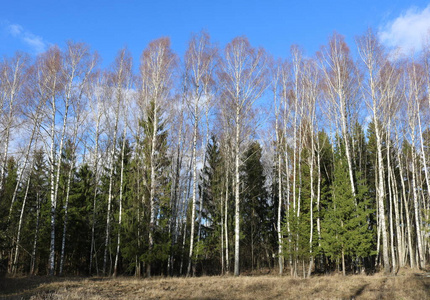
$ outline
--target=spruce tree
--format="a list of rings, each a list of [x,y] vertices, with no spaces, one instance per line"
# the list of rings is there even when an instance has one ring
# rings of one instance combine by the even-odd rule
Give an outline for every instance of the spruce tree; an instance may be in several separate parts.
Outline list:
[[[347,179],[349,175],[347,163],[344,155],[343,144],[337,143],[341,146],[335,149],[334,177],[332,187],[332,198],[327,207],[323,222],[322,239],[322,246],[325,253],[338,268],[341,263],[344,276],[346,273],[346,260],[354,261],[358,258],[366,258],[373,254],[373,233],[371,228],[368,223],[369,217],[374,211],[370,206],[367,186],[363,180],[357,181],[357,193],[355,198],[352,193]],[[361,174],[356,174],[358,178]]]
[[[31,255],[29,263],[29,269],[30,274],[35,275],[39,268],[38,268],[41,255],[40,254],[43,250],[41,244],[41,230],[44,224],[42,217],[42,208],[48,205],[49,184],[48,177],[48,169],[46,164],[43,149],[34,151],[33,158],[33,166],[30,175],[30,184],[28,198],[28,211],[29,209],[27,220],[24,229],[24,233],[27,238],[24,238],[26,244],[23,246],[27,249],[31,249]]]
[[[13,246],[12,242],[13,242],[12,238],[15,234],[16,229],[14,225],[19,217],[17,208],[21,204],[17,201],[15,202],[12,209],[12,215],[9,214],[10,208],[12,201],[13,194],[16,186],[18,176],[17,173],[17,165],[13,155],[7,159],[5,170],[5,176],[4,181],[3,188],[0,192],[0,258],[3,258],[3,253],[7,253]],[[0,261],[0,273],[5,272],[6,274],[7,266],[7,258],[4,261]],[[9,268],[11,265],[9,263]]]
[[[220,271],[221,249],[220,237],[221,238],[222,215],[221,211],[222,207],[223,175],[223,163],[221,154],[216,136],[212,135],[206,148],[205,159],[205,164],[203,167],[199,188],[200,199],[204,199],[205,204],[203,209],[199,205],[198,209],[201,210],[202,222],[199,240],[195,245],[194,258],[212,268]],[[203,272],[209,271],[204,268]],[[211,273],[215,273],[213,269]]]
[[[147,211],[151,210],[150,197],[150,190],[153,183],[155,185],[154,198],[154,207],[155,215],[157,219],[152,228],[149,221],[147,224],[147,232],[152,231],[154,242],[153,249],[149,248],[141,255],[141,259],[147,264],[156,266],[158,272],[166,274],[167,260],[169,256],[171,243],[169,228],[170,214],[171,209],[170,204],[170,186],[171,186],[169,174],[170,159],[168,155],[167,132],[165,129],[165,123],[160,116],[155,121],[154,114],[159,115],[159,108],[155,107],[154,101],[150,101],[146,113],[146,117],[140,121],[139,125],[143,128],[144,137],[142,141],[143,157],[143,168],[144,186],[143,191]],[[155,171],[155,178],[156,182],[152,183],[151,172],[151,166]],[[154,133],[154,121],[158,122],[156,127],[158,131]],[[154,152],[151,151],[154,144],[155,146]],[[154,157],[150,157],[151,153],[155,153]],[[152,138],[155,136],[155,144]]]
[[[264,173],[264,168],[262,162],[262,149],[259,143],[254,140],[248,147],[244,154],[244,163],[242,169],[242,195],[241,209],[242,213],[241,218],[243,224],[241,232],[243,247],[241,247],[242,266],[252,269],[255,267],[260,268],[266,260],[266,266],[270,266],[271,262],[267,260],[267,253],[274,253],[276,245],[276,233],[273,221],[274,219],[272,205],[269,201],[269,196],[265,184],[266,179]]]
[[[68,241],[66,244],[66,257],[68,257],[70,271],[76,270],[80,273],[89,273],[88,266],[88,254],[90,250],[91,236],[91,229],[92,211],[94,192],[94,188],[93,172],[88,164],[83,164],[77,171],[75,175],[75,179],[72,186],[70,197],[67,236]]]

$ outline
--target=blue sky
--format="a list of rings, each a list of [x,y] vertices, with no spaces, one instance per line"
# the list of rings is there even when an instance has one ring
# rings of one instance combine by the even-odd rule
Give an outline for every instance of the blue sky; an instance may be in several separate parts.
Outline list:
[[[253,46],[263,46],[276,57],[286,57],[292,44],[299,44],[308,55],[313,55],[334,31],[344,34],[352,49],[355,36],[362,34],[369,27],[376,29],[387,46],[418,47],[423,34],[430,26],[430,1],[369,0],[353,1],[324,1],[292,0],[288,1],[254,0],[241,1],[237,0],[227,0],[135,1],[130,0],[116,1],[80,0],[68,1],[4,1],[0,15],[0,55],[10,56],[18,49],[34,55],[44,50],[52,44],[64,45],[66,40],[70,40],[86,42],[101,54],[103,66],[107,66],[112,62],[118,50],[124,46],[128,47],[137,63],[142,51],[150,41],[163,36],[169,36],[172,41],[172,49],[181,56],[184,52],[190,35],[203,29],[207,30],[215,41],[222,47],[237,35],[246,35]]]

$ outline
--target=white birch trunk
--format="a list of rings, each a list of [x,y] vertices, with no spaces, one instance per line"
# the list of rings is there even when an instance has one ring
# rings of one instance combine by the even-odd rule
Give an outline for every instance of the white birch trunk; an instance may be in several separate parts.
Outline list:
[[[3,155],[0,167],[0,192],[3,188],[3,184],[5,176],[5,169],[7,162],[10,138],[10,133],[12,125],[14,114],[14,108],[16,99],[16,95],[22,83],[20,82],[25,62],[25,58],[20,55],[19,54],[14,62],[13,69],[13,76],[12,81],[10,81],[7,67],[3,68],[4,73],[0,75],[0,79],[6,88],[4,92],[8,101],[9,110],[7,119],[6,123]],[[15,203],[11,202],[11,207]],[[8,221],[9,224],[9,218]]]
[[[425,267],[424,262],[425,264],[425,256],[423,250],[423,242],[421,226],[420,209],[421,211],[420,201],[418,197],[417,187],[416,170],[416,165],[415,150],[413,146],[411,150],[412,152],[412,182],[413,198],[415,218],[415,223],[417,242],[417,255],[419,259],[417,263],[420,269]],[[411,139],[414,141],[414,138]]]
[[[235,135],[236,133],[235,140],[235,184],[234,182],[235,190],[235,252],[234,271],[234,275],[237,276],[239,275],[239,259],[240,253],[239,251],[240,235],[240,178],[239,170],[240,164],[240,157],[239,159],[240,153],[240,107],[241,106],[237,105],[236,110],[236,130]]]
[[[197,199],[196,200],[197,180],[197,165],[196,158],[197,138],[199,117],[199,111],[198,107],[199,103],[199,99],[198,92],[196,92],[196,98],[194,99],[195,103],[194,108],[194,120],[193,133],[192,154],[193,176],[192,199],[192,209],[191,222],[190,243],[190,247],[188,260],[187,277],[191,276],[191,270],[193,250],[194,246],[195,224],[196,203]]]
[[[13,195],[9,212],[8,220],[8,224],[9,223],[11,216],[14,202],[15,202],[17,195],[18,190],[22,180],[22,177],[23,173],[27,166],[27,164],[29,160],[31,152],[31,148],[34,140],[35,140],[37,144],[37,136],[35,136],[39,133],[41,118],[41,111],[40,111],[43,103],[41,101],[36,110],[35,115],[35,119],[32,131],[26,152],[24,162],[15,187]]]
[[[37,191],[36,200],[36,220],[35,233],[33,243],[33,248],[31,257],[31,261],[30,266],[31,264],[30,271],[30,275],[35,275],[36,265],[36,258],[37,244],[39,235],[40,221],[40,205],[41,207],[39,194]]]
[[[277,223],[278,246],[278,259],[279,271],[279,275],[282,275],[284,266],[283,267],[282,240],[282,230],[281,226],[282,222],[281,218],[283,198],[282,195],[282,167],[281,146],[281,142],[278,123],[278,116],[276,116],[275,125],[275,129],[277,141],[278,169],[278,200]]]
[[[150,188],[150,212],[149,235],[149,251],[153,252],[154,242],[155,221],[156,215],[155,192],[156,182],[155,174],[156,168],[156,164],[155,157],[156,153],[155,149],[157,144],[158,120],[158,113],[157,98],[154,99],[153,124],[151,142],[150,167],[150,181],[151,179]],[[150,277],[151,275],[151,264],[148,263],[147,268],[147,276]]]
[[[225,247],[226,253],[225,251],[226,269],[226,274],[228,274],[230,270],[229,263],[229,247],[228,226],[228,208],[229,188],[229,170],[227,161],[227,157],[226,160],[225,173],[226,187],[225,196],[225,200],[224,211],[225,209],[224,215],[225,221],[224,219],[224,224],[225,230],[224,228],[225,240]],[[227,152],[226,155],[228,155]]]
[[[17,265],[19,257],[19,252],[21,232],[22,224],[24,213],[25,208],[30,184],[30,179],[31,177],[29,176],[25,193],[21,209],[19,222],[18,227],[16,242],[15,253],[14,257],[12,273],[16,276],[17,269]]]
[[[54,153],[55,147],[55,126],[56,106],[55,102],[56,100],[54,96],[51,99],[52,112],[51,117],[51,136],[50,159],[50,192],[51,208],[50,213],[51,219],[50,226],[51,224],[50,243],[49,266],[49,272],[50,276],[53,276],[55,272],[55,224],[56,210],[55,187],[55,151]],[[55,87],[55,81],[54,84]]]
[[[62,243],[60,261],[60,266],[59,275],[61,276],[63,275],[64,257],[65,253],[66,239],[68,219],[69,200],[70,196],[70,190],[71,180],[73,172],[75,165],[75,160],[76,146],[77,134],[79,123],[79,116],[77,116],[75,120],[75,124],[74,128],[72,146],[73,147],[71,154],[72,155],[70,165],[70,169],[68,173],[67,179],[66,196],[65,210],[64,215],[63,230]],[[75,112],[78,114],[80,112]]]
[[[65,208],[63,226],[63,231],[61,247],[60,263],[59,272],[59,276],[63,276],[64,257],[65,255],[66,237],[67,232],[68,216],[69,203],[70,193],[71,178],[72,176],[74,165],[74,163],[75,162],[71,163],[67,178],[66,197]]]
[[[313,255],[313,233],[314,229],[313,212],[313,203],[315,198],[314,183],[314,173],[315,153],[315,149],[313,132],[313,128],[312,127],[311,134],[311,152],[312,150],[310,165],[310,181],[311,189],[310,210],[310,236],[309,240],[310,254],[310,258],[308,274],[307,276],[310,277],[311,275],[314,262]]]
[[[120,181],[119,202],[119,212],[118,225],[117,242],[117,246],[114,267],[114,271],[113,276],[115,277],[117,276],[119,255],[121,244],[121,235],[122,213],[122,208],[123,192],[124,170],[124,163],[125,147],[126,143],[127,125],[127,110],[126,108],[125,119],[126,121],[124,125],[123,140],[121,154],[121,162]]]
[[[120,87],[117,87],[117,102],[115,114],[115,120],[113,132],[113,136],[110,155],[109,160],[110,165],[109,176],[108,204],[107,210],[106,225],[105,243],[103,263],[103,272],[102,270],[103,275],[106,275],[107,259],[109,242],[110,236],[111,214],[112,193],[113,185],[113,180],[114,166],[116,147],[117,134],[119,119],[119,114],[120,104],[121,100]],[[120,71],[122,73],[122,65]]]
[[[97,102],[97,109],[96,126],[95,139],[94,162],[94,187],[93,208],[91,226],[91,239],[89,269],[90,276],[92,272],[93,260],[93,254],[95,250],[95,233],[96,213],[97,205],[98,183],[98,157],[100,130],[100,125],[101,111],[99,108],[99,102]],[[98,276],[98,267],[96,270]]]

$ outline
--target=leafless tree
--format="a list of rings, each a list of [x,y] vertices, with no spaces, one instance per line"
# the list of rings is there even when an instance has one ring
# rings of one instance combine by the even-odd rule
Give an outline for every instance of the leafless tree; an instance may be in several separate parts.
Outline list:
[[[149,247],[151,252],[154,245],[154,229],[156,225],[156,211],[157,207],[156,202],[156,194],[157,180],[156,176],[157,164],[157,157],[156,148],[158,136],[160,115],[167,102],[172,82],[173,69],[176,63],[176,57],[173,53],[170,47],[170,40],[167,38],[160,38],[150,43],[147,48],[143,51],[141,58],[141,64],[140,69],[143,99],[148,107],[152,110],[152,137],[150,137],[151,146],[150,161],[150,185],[149,189],[150,193],[150,212],[149,237]],[[151,276],[151,266],[148,262],[147,267],[147,276]]]
[[[209,97],[207,85],[210,81],[215,62],[216,48],[211,45],[209,35],[204,32],[193,36],[190,41],[185,57],[186,70],[190,73],[187,77],[191,83],[190,92],[188,100],[188,106],[193,108],[191,114],[193,120],[192,163],[193,167],[192,207],[190,242],[189,261],[188,260],[187,276],[190,276],[193,256],[195,229],[195,219],[197,196],[197,145],[201,108],[205,104],[201,101],[207,101]],[[202,210],[200,201],[200,212]]]
[[[11,131],[19,119],[18,108],[21,106],[18,102],[22,99],[23,87],[25,83],[27,70],[29,66],[29,58],[27,54],[17,52],[12,58],[5,58],[0,64],[0,134],[2,142],[0,144],[3,148],[0,160],[0,193],[2,192],[6,165],[8,157],[9,147],[11,136]],[[12,199],[11,208],[14,203],[14,199]]]
[[[385,179],[384,172],[382,146],[383,134],[381,126],[384,126],[387,119],[387,115],[390,104],[389,89],[393,87],[390,82],[396,74],[394,69],[390,64],[388,59],[384,55],[384,50],[373,32],[370,29],[367,34],[357,40],[361,58],[365,66],[367,74],[365,84],[365,98],[373,118],[375,126],[376,144],[377,148],[378,176],[377,180],[378,184],[376,188],[378,201],[378,216],[381,227],[383,246],[383,258],[385,273],[389,273],[391,268],[389,259],[388,248],[388,240],[386,224],[385,205],[385,196],[386,194],[384,185]],[[395,267],[395,261],[392,261],[393,267]]]
[[[110,75],[109,84],[111,91],[112,99],[115,101],[113,115],[114,118],[113,123],[113,128],[109,161],[110,165],[109,172],[109,183],[108,202],[106,222],[106,227],[105,246],[103,264],[103,274],[106,274],[107,258],[110,235],[111,219],[111,210],[113,194],[113,185],[114,165],[116,150],[116,142],[118,134],[118,129],[120,118],[120,113],[121,109],[124,109],[124,103],[129,86],[132,69],[132,60],[131,55],[125,48],[119,51],[115,61],[112,72]]]
[[[266,88],[267,60],[265,52],[262,48],[255,49],[250,44],[247,38],[243,37],[236,37],[226,47],[224,51],[224,58],[221,63],[221,68],[220,79],[222,83],[226,105],[225,109],[231,109],[234,113],[234,124],[235,130],[234,134],[235,178],[234,182],[235,196],[235,260],[234,275],[239,276],[239,257],[240,219],[240,175],[239,171],[241,164],[241,149],[244,139],[244,127],[251,112],[254,103],[262,94]]]

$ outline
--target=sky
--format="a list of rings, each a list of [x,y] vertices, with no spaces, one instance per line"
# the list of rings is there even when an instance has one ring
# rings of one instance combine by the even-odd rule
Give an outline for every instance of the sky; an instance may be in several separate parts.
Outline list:
[[[421,40],[430,27],[430,1],[380,0],[332,0],[328,1],[290,0],[223,0],[139,1],[126,0],[118,1],[81,0],[31,1],[4,1],[0,14],[0,55],[12,56],[17,50],[24,51],[34,56],[55,44],[63,47],[66,41],[70,40],[87,43],[100,54],[103,66],[109,66],[113,61],[119,49],[125,46],[131,51],[136,65],[142,52],[151,40],[166,36],[171,38],[173,50],[182,57],[191,34],[205,29],[214,41],[222,48],[236,36],[247,36],[253,46],[262,46],[275,57],[288,57],[290,46],[296,44],[302,47],[306,55],[311,56],[323,45],[327,43],[329,36],[335,31],[344,35],[351,49],[355,49],[354,38],[364,33],[370,27],[377,31],[382,42],[388,47],[401,47],[406,51],[419,51]]]

